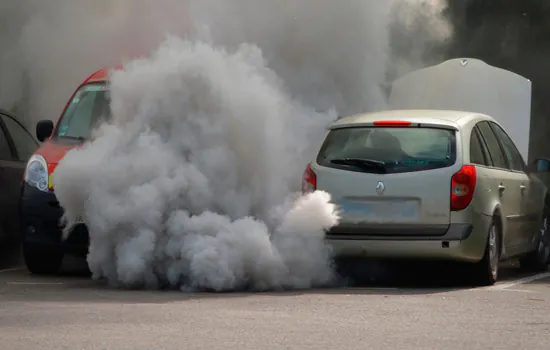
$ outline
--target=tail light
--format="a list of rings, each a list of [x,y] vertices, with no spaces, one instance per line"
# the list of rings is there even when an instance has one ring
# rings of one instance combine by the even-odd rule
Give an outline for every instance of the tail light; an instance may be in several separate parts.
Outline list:
[[[316,184],[317,180],[316,175],[311,168],[311,164],[308,164],[304,172],[302,182],[302,193],[304,194],[308,193],[313,192],[316,190]]]
[[[459,211],[468,207],[472,200],[476,184],[476,168],[472,165],[464,165],[460,170],[460,171],[454,174],[451,180],[451,211]]]

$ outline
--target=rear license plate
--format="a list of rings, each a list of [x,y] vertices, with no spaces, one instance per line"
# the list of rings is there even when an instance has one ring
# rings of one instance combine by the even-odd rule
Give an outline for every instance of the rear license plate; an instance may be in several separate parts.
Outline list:
[[[343,218],[346,219],[356,221],[383,222],[388,221],[394,222],[405,221],[412,221],[418,219],[419,213],[418,202],[413,200],[405,200],[401,201],[383,201],[361,202],[348,202],[342,206],[343,210]]]

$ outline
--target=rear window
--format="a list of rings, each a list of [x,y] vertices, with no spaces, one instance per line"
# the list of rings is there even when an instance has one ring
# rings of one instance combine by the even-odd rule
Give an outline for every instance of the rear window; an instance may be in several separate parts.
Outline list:
[[[331,130],[322,146],[317,158],[317,163],[323,166],[354,171],[377,173],[398,173],[420,171],[448,167],[454,164],[456,159],[455,133],[451,130],[435,128],[356,127]]]

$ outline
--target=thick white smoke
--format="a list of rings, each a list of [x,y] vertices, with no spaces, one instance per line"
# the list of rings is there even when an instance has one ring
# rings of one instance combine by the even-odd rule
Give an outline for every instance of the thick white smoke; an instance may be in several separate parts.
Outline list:
[[[325,132],[325,127],[339,115],[383,109],[386,103],[383,88],[391,59],[388,25],[395,17],[391,10],[404,1],[352,0],[341,2],[330,0],[231,0],[165,0],[153,2],[123,0],[95,2],[84,5],[67,0],[58,0],[56,6],[40,4],[37,0],[23,0],[32,10],[22,11],[29,19],[13,52],[32,53],[19,65],[29,78],[30,111],[59,109],[80,80],[96,68],[150,52],[165,34],[173,33],[151,57],[131,61],[112,75],[111,90],[114,121],[98,130],[95,140],[67,154],[54,173],[54,186],[69,223],[82,214],[90,230],[91,244],[88,262],[94,275],[125,286],[201,288],[214,290],[300,288],[324,285],[333,281],[329,250],[323,240],[324,230],[338,223],[337,212],[326,192],[300,196],[301,174]],[[416,17],[418,9],[434,1],[409,0],[402,18]],[[58,78],[65,83],[60,90],[47,90]]]
[[[302,198],[292,194],[300,183],[300,175],[313,141],[324,134],[324,126],[336,117],[333,113],[321,114],[294,101],[284,90],[281,81],[267,68],[259,48],[244,44],[233,54],[204,43],[170,38],[151,59],[137,60],[127,65],[125,71],[113,73],[111,86],[114,123],[101,129],[97,139],[82,149],[72,151],[62,160],[54,174],[56,193],[69,219],[83,215],[91,233],[91,244],[88,262],[93,273],[130,286],[169,284],[222,290],[249,287],[254,289],[303,287],[324,284],[332,280],[328,251],[323,243],[324,230],[336,224],[338,219],[327,193],[316,193]]]

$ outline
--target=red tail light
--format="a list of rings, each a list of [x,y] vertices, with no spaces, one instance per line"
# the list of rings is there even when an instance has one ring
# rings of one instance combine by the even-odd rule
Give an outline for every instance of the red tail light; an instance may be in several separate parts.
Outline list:
[[[311,164],[308,164],[304,172],[302,182],[302,193],[304,194],[308,193],[313,192],[316,190],[316,184],[317,180],[316,175],[311,168]]]
[[[464,165],[459,172],[454,174],[451,180],[451,211],[459,211],[468,207],[472,200],[474,194],[476,183],[476,168],[472,165]]]

